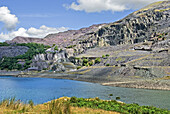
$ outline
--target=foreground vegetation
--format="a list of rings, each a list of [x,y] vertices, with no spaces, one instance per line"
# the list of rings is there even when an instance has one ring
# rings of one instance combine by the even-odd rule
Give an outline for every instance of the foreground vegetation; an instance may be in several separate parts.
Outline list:
[[[72,97],[71,98],[65,97],[63,97],[43,104],[37,105],[33,105],[35,104],[31,101],[28,102],[28,104],[24,104],[19,101],[15,101],[14,97],[13,99],[11,99],[3,100],[0,104],[0,113],[35,113],[62,114],[92,114],[90,113],[97,114],[119,114],[117,113],[132,114],[169,114],[170,112],[170,111],[164,109],[160,109],[155,107],[149,106],[140,106],[137,104],[127,104],[118,102],[114,100],[101,100],[98,98],[91,99],[93,98],[88,99]]]

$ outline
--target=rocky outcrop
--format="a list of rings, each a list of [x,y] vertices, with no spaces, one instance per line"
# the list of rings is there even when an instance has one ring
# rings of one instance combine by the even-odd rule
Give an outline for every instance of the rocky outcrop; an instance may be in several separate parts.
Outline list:
[[[114,23],[112,23],[108,25],[101,28],[98,32],[98,37],[103,38],[107,43],[111,45],[126,44],[132,44],[142,42],[150,39],[153,37],[155,37],[156,33],[168,33],[169,35],[170,29],[169,25],[170,21],[170,1],[166,1],[162,2],[159,2],[148,6],[144,8],[129,15],[123,19]],[[169,37],[168,34],[167,37]]]
[[[64,72],[62,71],[73,70],[77,68],[73,65],[75,64],[70,63],[66,52],[64,51],[59,51],[61,52],[51,53],[47,52],[46,54],[37,54],[37,55],[33,57],[31,67],[37,67],[39,71],[40,70],[50,70],[60,72],[60,71]]]
[[[4,46],[0,47],[0,58],[5,57],[3,56],[8,57],[15,57],[16,56],[25,54],[27,52],[29,48],[25,46]]]

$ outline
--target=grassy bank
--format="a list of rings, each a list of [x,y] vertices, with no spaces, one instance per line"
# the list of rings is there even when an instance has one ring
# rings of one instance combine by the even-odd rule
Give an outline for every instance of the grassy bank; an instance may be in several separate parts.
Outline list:
[[[63,97],[43,104],[35,105],[34,105],[33,101],[30,101],[26,104],[20,102],[22,101],[17,101],[13,98],[14,99],[9,99],[3,100],[0,104],[0,113],[7,113],[11,114],[16,113],[28,113],[32,114],[36,113],[55,114],[92,114],[90,113],[97,114],[116,114],[120,113],[129,114],[129,113],[134,114],[169,114],[170,112],[170,111],[164,109],[160,109],[155,107],[149,106],[140,106],[137,104],[127,104],[118,102],[114,100],[109,100],[111,101],[105,100],[101,100],[98,98],[91,99],[93,98],[88,99],[72,97],[71,98],[65,97]]]

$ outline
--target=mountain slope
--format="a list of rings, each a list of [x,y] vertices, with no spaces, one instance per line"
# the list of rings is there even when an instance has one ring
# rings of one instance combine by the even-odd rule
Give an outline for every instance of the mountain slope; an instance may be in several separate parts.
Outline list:
[[[160,1],[162,2],[157,2],[150,5],[133,13],[122,19],[118,21],[113,23],[105,24],[94,25],[87,28],[83,28],[79,30],[70,30],[68,31],[55,34],[51,34],[45,37],[44,39],[32,38],[17,37],[10,41],[6,41],[9,43],[26,43],[31,42],[42,43],[47,45],[51,45],[55,44],[59,46],[60,48],[69,47],[73,48],[72,53],[74,50],[75,55],[85,52],[87,49],[92,48],[98,46],[119,45],[122,44],[132,44],[142,42],[146,40],[149,40],[161,34],[162,33],[166,33],[166,38],[169,38],[170,26],[170,1]]]
[[[70,45],[71,44],[75,44],[76,41],[80,39],[87,34],[91,34],[93,33],[103,26],[107,24],[99,24],[97,25],[93,25],[89,27],[80,29],[78,30],[69,30],[67,31],[54,34],[50,34],[48,35],[44,38],[38,38],[24,37],[20,36],[16,37],[10,41],[5,41],[8,43],[31,43],[29,42],[39,43],[47,45],[54,45],[52,44],[60,45],[62,47],[66,47]]]
[[[123,19],[114,23],[108,24],[110,25],[105,26],[98,31],[98,33],[99,37],[103,38],[107,43],[111,45],[124,44],[130,44],[142,42],[145,40],[148,40],[160,33],[169,33],[170,31],[170,1],[161,1],[163,2],[158,2],[150,5],[129,15]]]

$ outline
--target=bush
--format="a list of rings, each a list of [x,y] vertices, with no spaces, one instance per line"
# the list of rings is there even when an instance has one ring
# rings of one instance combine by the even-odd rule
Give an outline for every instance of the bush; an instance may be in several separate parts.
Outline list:
[[[96,64],[101,62],[101,59],[100,58],[96,58],[95,61]]]
[[[94,64],[93,61],[90,61],[89,64],[89,66],[92,66]]]
[[[110,64],[106,64],[106,66],[110,66]]]
[[[113,96],[113,94],[109,94],[109,96]]]
[[[71,97],[70,102],[73,103],[77,103],[77,99],[74,95],[74,97]]]
[[[102,58],[105,58],[107,56],[103,55],[102,54]]]
[[[111,55],[107,54],[106,53],[106,57],[109,57]]]
[[[89,65],[89,63],[86,63],[85,66],[88,67]]]
[[[79,69],[83,67],[79,66],[76,68]]]
[[[57,44],[53,44],[52,47],[53,47]]]
[[[87,62],[88,64],[88,59],[83,59],[83,66],[86,66]]]
[[[116,97],[116,100],[119,100],[120,98],[121,97]]]
[[[159,35],[158,38],[162,38],[162,35]]]
[[[58,51],[58,46],[55,46],[54,50],[57,51]]]

